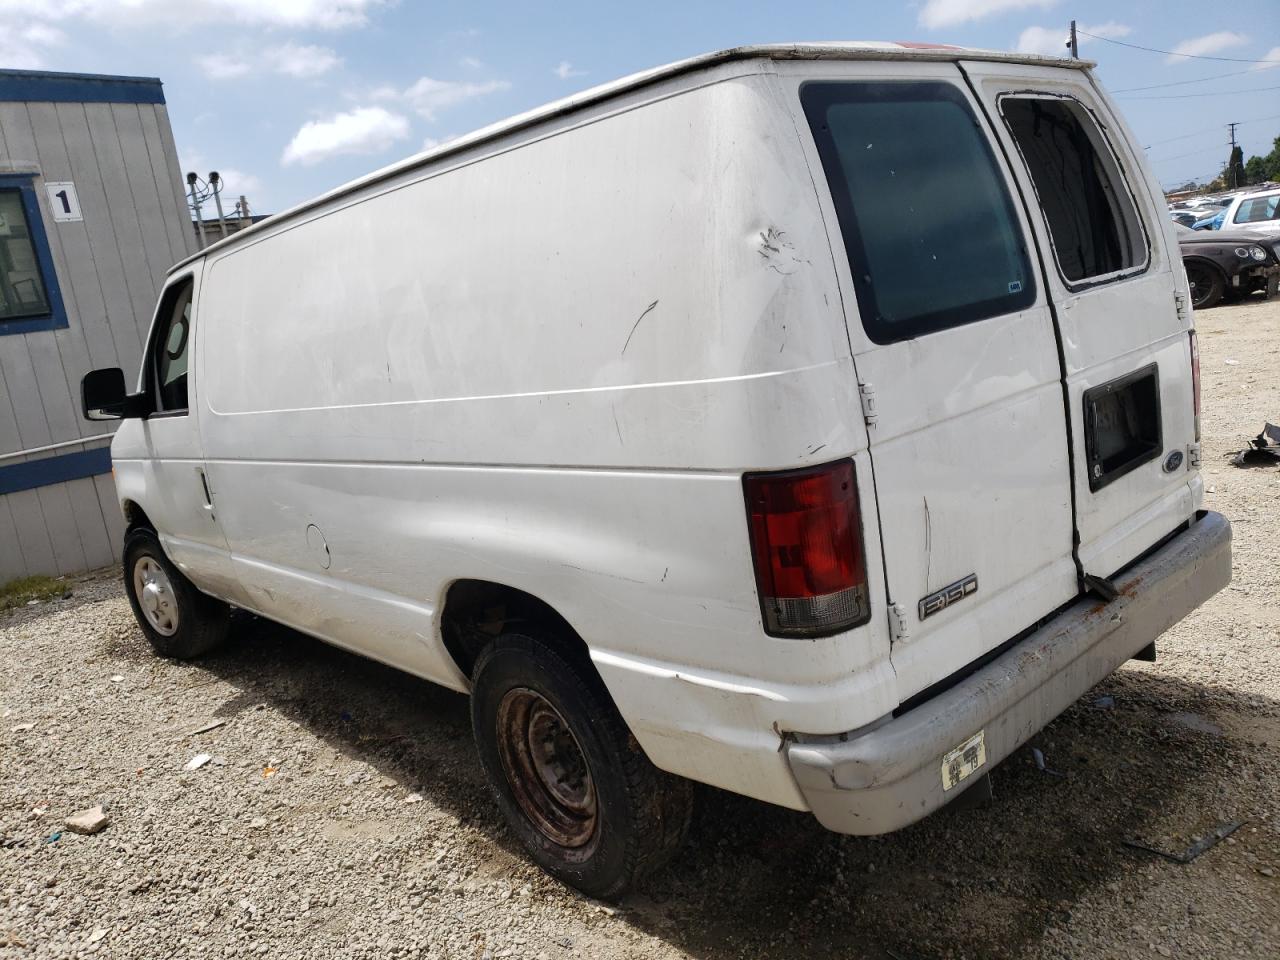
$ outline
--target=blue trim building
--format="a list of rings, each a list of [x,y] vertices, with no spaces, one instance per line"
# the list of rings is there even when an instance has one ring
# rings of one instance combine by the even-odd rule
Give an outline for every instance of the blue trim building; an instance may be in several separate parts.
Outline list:
[[[79,383],[90,369],[120,365],[131,382],[136,377],[156,295],[170,265],[194,252],[195,245],[162,85],[159,79],[0,69],[0,583],[24,574],[68,574],[118,561],[123,524],[110,475],[110,423],[88,423],[80,416]]]

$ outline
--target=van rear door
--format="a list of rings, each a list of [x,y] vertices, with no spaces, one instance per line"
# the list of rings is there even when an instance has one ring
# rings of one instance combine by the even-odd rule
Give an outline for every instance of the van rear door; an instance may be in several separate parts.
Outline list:
[[[978,103],[954,63],[857,62],[794,67],[795,72],[813,71],[800,87],[800,102],[830,193],[835,222],[831,231],[869,434],[892,623],[896,625],[892,656],[900,699],[907,699],[969,664],[1077,595],[1066,418],[1055,331],[1025,212]]]
[[[1181,264],[1168,253],[1175,250],[1159,190],[1133,149],[1134,140],[1085,70],[987,62],[963,62],[962,67],[998,135],[1029,207],[1061,338],[1070,417],[1078,554],[1084,573],[1108,578],[1193,515],[1200,500],[1199,456],[1192,367],[1191,321]]]

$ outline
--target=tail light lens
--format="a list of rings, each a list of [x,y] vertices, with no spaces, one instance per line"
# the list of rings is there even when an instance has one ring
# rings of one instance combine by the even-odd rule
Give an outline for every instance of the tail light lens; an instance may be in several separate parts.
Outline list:
[[[813,637],[831,634],[867,622],[870,615],[861,519],[853,462],[844,461],[812,469],[743,476],[757,586],[767,634],[785,637]]]
[[[1201,438],[1201,391],[1200,360],[1196,333],[1193,329],[1190,333],[1190,347],[1194,413],[1194,421],[1195,439],[1198,443]]]

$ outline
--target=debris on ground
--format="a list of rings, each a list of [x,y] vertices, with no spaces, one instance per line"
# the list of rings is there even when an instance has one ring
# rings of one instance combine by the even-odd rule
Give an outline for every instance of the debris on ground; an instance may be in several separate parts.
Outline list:
[[[1103,710],[1108,710],[1114,708],[1116,704],[1115,698],[1110,695],[1104,695],[1097,698],[1093,701],[1093,705],[1096,709]]]
[[[1245,821],[1233,821],[1219,826],[1209,834],[1193,843],[1183,853],[1171,853],[1133,839],[1123,841],[1125,846],[1157,855],[1173,862],[1185,865],[1190,863],[1229,836],[1244,825]]]
[[[1233,466],[1242,467],[1258,464],[1280,462],[1280,427],[1267,421],[1262,431],[1243,449],[1231,456],[1230,462]]]
[[[207,764],[212,760],[212,755],[205,753],[200,753],[191,758],[183,768],[186,771],[195,771]]]
[[[82,835],[92,835],[99,832],[109,825],[110,819],[103,807],[99,805],[79,812],[68,818],[65,823],[66,830]]]
[[[194,736],[212,731],[223,726],[227,723],[227,719],[216,719],[208,722],[192,729],[186,731],[178,735],[175,739],[182,739],[186,737]]]
[[[1037,769],[1047,775],[1056,778],[1065,778],[1065,774],[1059,771],[1047,767],[1044,753],[1038,748],[1032,747],[1032,753]]]

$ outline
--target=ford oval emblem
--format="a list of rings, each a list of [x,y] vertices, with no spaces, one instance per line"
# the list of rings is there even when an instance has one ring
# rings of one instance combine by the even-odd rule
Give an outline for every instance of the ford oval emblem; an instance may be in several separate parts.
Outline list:
[[[1183,461],[1183,453],[1180,451],[1172,451],[1164,462],[1163,469],[1165,473],[1172,473],[1180,467]]]

